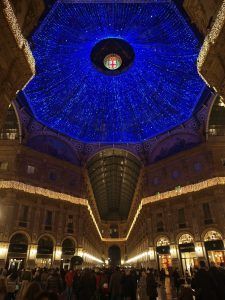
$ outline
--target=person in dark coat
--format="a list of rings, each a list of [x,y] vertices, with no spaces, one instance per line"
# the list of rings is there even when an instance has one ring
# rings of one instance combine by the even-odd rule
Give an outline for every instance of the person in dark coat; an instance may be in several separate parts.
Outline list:
[[[185,284],[185,279],[181,279],[183,280],[180,280],[181,284],[181,286],[179,294],[178,300],[191,300],[195,299],[193,297],[193,292],[191,288],[191,286],[186,283]]]
[[[206,269],[206,265],[204,261],[200,261],[200,268],[196,273],[192,281],[192,288],[196,289],[195,290],[196,300],[219,300],[216,295],[216,290],[215,281],[213,280],[212,279],[209,273]]]
[[[161,268],[159,275],[160,276],[160,280],[163,286],[165,286],[165,283],[166,273],[164,268]]]
[[[96,279],[94,274],[91,270],[87,269],[85,269],[81,274],[79,282],[78,295],[78,299],[81,300],[89,300],[94,299],[95,294],[96,290]]]
[[[122,275],[118,268],[116,268],[115,272],[111,275],[109,285],[109,290],[111,297],[110,299],[112,300],[116,300],[120,299],[121,291],[121,283]]]
[[[61,283],[59,275],[56,270],[52,270],[50,273],[50,274],[47,280],[46,287],[48,291],[53,292],[57,294],[61,291]]]
[[[131,300],[135,299],[133,298],[136,291],[136,285],[138,284],[134,283],[133,275],[130,272],[130,270],[126,270],[124,275],[121,280],[122,290],[122,295],[124,300]]]
[[[219,299],[225,299],[225,272],[221,269],[216,266],[215,263],[211,263],[211,265],[208,272],[209,272],[209,274],[216,287],[216,292],[218,300]]]
[[[131,300],[136,300],[137,290],[137,286],[138,276],[136,270],[132,270],[131,272],[132,286],[132,293]]]
[[[149,300],[156,300],[158,295],[157,288],[157,283],[155,279],[154,275],[152,271],[149,272],[151,273],[148,273],[146,281],[147,281],[147,294],[149,298]]]
[[[173,273],[174,286],[176,289],[177,295],[178,295],[180,284],[180,275],[178,269],[179,268],[176,268]]]

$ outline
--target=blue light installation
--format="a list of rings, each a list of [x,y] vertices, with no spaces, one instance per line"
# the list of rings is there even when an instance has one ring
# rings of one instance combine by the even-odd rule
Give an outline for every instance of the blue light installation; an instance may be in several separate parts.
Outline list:
[[[23,92],[34,115],[38,120],[47,126],[71,137],[86,142],[123,143],[138,142],[155,136],[177,126],[190,118],[200,98],[204,85],[197,73],[196,61],[200,46],[199,42],[190,27],[172,1],[164,2],[159,1],[147,4],[103,3],[90,3],[76,4],[57,2],[32,37],[32,45],[37,67],[37,73],[35,77],[27,86]],[[116,76],[110,76],[98,71],[91,61],[90,56],[93,47],[102,40],[108,38],[118,38],[123,39],[131,45],[135,53],[135,58],[128,70]]]

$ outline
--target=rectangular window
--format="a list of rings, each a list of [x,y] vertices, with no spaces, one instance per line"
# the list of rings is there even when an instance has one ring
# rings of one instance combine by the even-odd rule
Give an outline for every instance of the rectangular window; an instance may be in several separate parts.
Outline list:
[[[184,208],[180,208],[182,209],[178,209],[178,220],[179,228],[184,228],[186,227],[185,212]]]
[[[164,230],[164,226],[163,221],[158,221],[157,224],[157,232],[163,232]]]
[[[31,165],[28,165],[27,168],[27,174],[34,174],[35,172],[35,167]]]
[[[74,228],[73,221],[73,215],[69,215],[68,217],[67,228],[67,233],[73,233],[74,231],[73,226]]]
[[[22,227],[27,227],[28,219],[29,207],[26,205],[22,205],[20,208],[19,222],[19,226]]]
[[[203,203],[202,207],[203,207],[204,220],[205,224],[212,224],[213,222],[210,208],[209,203]]]
[[[52,228],[52,223],[53,215],[52,211],[47,210],[46,212],[45,221],[45,229],[47,230],[51,230]]]
[[[157,232],[163,232],[164,230],[163,214],[162,212],[158,213],[156,215],[156,222]]]
[[[8,168],[8,162],[4,161],[2,162],[0,162],[0,170],[6,171]]]

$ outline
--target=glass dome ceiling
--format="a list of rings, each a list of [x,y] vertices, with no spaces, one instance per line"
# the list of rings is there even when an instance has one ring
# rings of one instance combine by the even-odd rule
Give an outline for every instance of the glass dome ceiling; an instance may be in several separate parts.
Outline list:
[[[23,92],[27,103],[36,119],[51,128],[73,138],[86,142],[119,143],[139,142],[157,135],[175,127],[189,119],[200,100],[204,85],[197,73],[196,62],[200,46],[199,42],[189,25],[173,2],[167,2],[159,0],[149,4],[101,3],[85,3],[81,4],[57,2],[43,21],[32,37],[31,43],[36,63],[37,74],[27,86]],[[91,52],[97,44],[106,39],[121,39],[133,49],[134,55],[132,62],[126,70],[111,75],[100,71],[91,60]],[[103,48],[99,51],[110,54],[112,49]]]

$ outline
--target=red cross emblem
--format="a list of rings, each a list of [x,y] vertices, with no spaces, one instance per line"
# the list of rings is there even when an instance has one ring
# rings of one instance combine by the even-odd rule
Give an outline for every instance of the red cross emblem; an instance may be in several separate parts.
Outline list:
[[[108,63],[110,69],[115,69],[117,66],[117,61],[116,57],[111,57]]]

